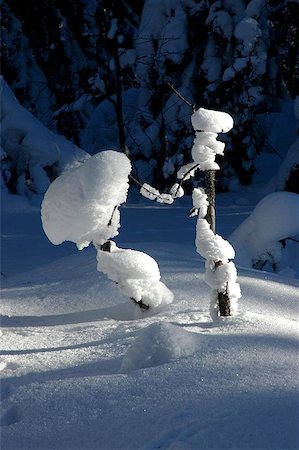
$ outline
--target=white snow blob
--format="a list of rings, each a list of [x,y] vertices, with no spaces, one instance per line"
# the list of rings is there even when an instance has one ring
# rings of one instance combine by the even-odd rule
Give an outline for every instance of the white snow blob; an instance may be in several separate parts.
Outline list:
[[[97,246],[98,251],[97,256],[98,266],[98,270],[106,274],[108,278],[117,283],[123,292],[128,296],[138,302],[142,301],[146,306],[155,307],[171,303],[173,299],[173,294],[160,280],[160,271],[157,262],[150,256],[142,252],[130,249],[126,249],[118,248],[114,242],[110,241],[111,248],[109,252],[103,251]]]
[[[60,244],[64,241],[70,241],[75,243],[79,249],[86,248],[94,239],[99,245],[118,234],[120,214],[117,207],[126,201],[129,186],[128,181],[128,176],[131,170],[130,160],[123,154],[115,151],[107,150],[99,153],[91,157],[79,167],[64,173],[50,184],[42,203],[41,215],[44,231],[51,242],[56,245]]]
[[[214,133],[226,133],[230,131],[233,127],[233,120],[231,116],[225,112],[205,109],[204,108],[200,108],[192,114],[191,118],[191,122],[193,127],[195,131],[202,131]]]

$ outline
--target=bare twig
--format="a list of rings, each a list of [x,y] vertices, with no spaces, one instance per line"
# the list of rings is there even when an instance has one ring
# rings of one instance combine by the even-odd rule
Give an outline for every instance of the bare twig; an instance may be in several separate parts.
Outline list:
[[[168,85],[175,94],[185,103],[191,108],[194,113],[196,109],[196,106],[188,101],[179,91],[177,91],[173,85],[169,82],[167,82]]]

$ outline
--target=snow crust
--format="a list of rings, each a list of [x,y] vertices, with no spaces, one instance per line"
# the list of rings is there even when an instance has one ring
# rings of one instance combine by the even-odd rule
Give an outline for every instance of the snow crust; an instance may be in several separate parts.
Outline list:
[[[50,185],[42,203],[41,214],[44,231],[51,242],[56,245],[60,244],[64,241],[70,241],[75,243],[80,250],[89,245],[92,240],[100,244],[117,235],[120,224],[120,215],[118,207],[126,201],[129,186],[128,181],[128,176],[131,170],[131,163],[124,154],[107,150],[99,153],[91,157],[79,167],[64,173]]]
[[[98,248],[97,257],[99,271],[107,275],[107,277],[118,284],[120,288],[128,297],[132,298],[137,302],[141,300],[145,304],[151,307],[155,307],[171,303],[173,299],[173,294],[160,280],[160,272],[157,262],[150,256],[142,252],[130,249],[119,248],[113,243],[110,253],[102,250]]]

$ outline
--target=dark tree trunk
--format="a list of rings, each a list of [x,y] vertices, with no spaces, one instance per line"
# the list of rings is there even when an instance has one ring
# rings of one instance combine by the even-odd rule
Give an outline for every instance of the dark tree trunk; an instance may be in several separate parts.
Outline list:
[[[205,193],[206,193],[209,205],[207,214],[206,219],[208,222],[212,231],[215,233],[216,231],[216,216],[215,212],[216,202],[216,187],[215,189],[216,181],[215,170],[210,170],[205,172]]]
[[[207,197],[209,205],[207,214],[206,219],[209,224],[212,231],[216,234],[216,175],[214,170],[210,170],[205,172],[205,190]],[[226,288],[225,291],[218,291],[218,304],[219,312],[220,316],[230,316],[230,301]],[[215,270],[222,265],[222,261],[215,261]]]
[[[120,149],[125,150],[126,146],[126,137],[124,119],[123,111],[122,96],[122,88],[121,69],[120,65],[119,56],[117,52],[114,60],[115,64],[116,76],[116,101],[115,108],[119,137],[119,145]],[[118,52],[118,49],[115,51]]]

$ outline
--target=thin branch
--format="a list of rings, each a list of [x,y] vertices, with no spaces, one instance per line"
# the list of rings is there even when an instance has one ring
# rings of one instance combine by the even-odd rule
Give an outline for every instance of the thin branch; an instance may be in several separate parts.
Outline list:
[[[167,82],[168,85],[175,94],[185,103],[190,107],[191,107],[193,112],[195,112],[196,106],[188,101],[180,92],[175,89],[173,85],[169,82]]]

